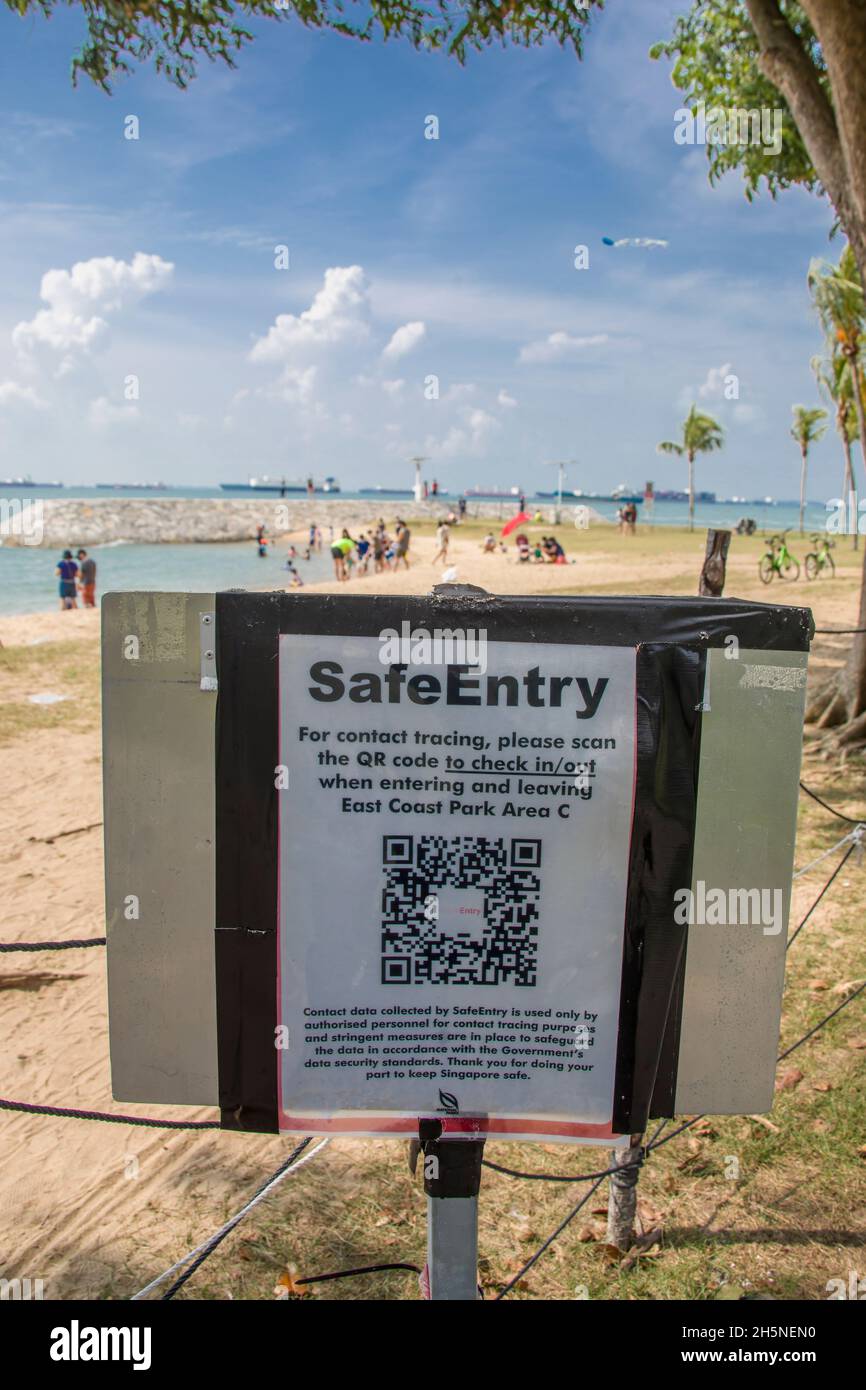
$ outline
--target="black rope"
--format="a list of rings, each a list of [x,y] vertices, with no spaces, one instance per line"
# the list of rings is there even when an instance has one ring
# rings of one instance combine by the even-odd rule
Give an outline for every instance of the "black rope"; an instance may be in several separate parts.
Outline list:
[[[848,823],[857,825],[863,823],[865,818],[851,817],[831,806],[801,781],[799,785],[802,790],[826,810],[840,819]]]
[[[866,628],[861,628],[849,629],[814,629],[815,634],[828,635],[851,635],[866,632]]]
[[[857,844],[852,844],[823,887],[820,893],[808,910],[806,914],[789,939],[786,946],[786,950],[790,949],[797,937],[847,861],[856,848]]]
[[[64,1117],[156,1128],[196,1130],[218,1130],[222,1127],[219,1122],[189,1122],[174,1120],[160,1120],[152,1118],[109,1114],[109,1113],[18,1102],[0,1098],[0,1109],[10,1111],[59,1117]]]
[[[498,1295],[494,1301],[501,1301],[534,1265],[552,1243],[558,1237],[580,1210],[589,1200],[601,1184],[604,1178],[599,1178],[583,1197],[572,1209],[556,1229],[510,1281]]]
[[[642,1166],[647,1149],[643,1147],[641,1158],[630,1164],[607,1168],[593,1172],[568,1175],[553,1175],[545,1173],[528,1173],[504,1167],[488,1160],[482,1160],[482,1165],[505,1175],[524,1179],[566,1183],[573,1182],[590,1181],[597,1178],[603,1178],[614,1172],[624,1171],[630,1168]]]
[[[865,981],[835,1009],[790,1047],[780,1054],[777,1059],[777,1063],[782,1061],[809,1039],[858,996],[866,987]]]
[[[161,1297],[160,1301],[167,1301],[173,1298],[174,1294],[178,1291],[239,1223],[242,1218],[239,1215],[218,1232],[200,1254]],[[296,1147],[284,1162],[257,1190],[249,1200],[253,1201],[278,1177],[294,1164],[297,1159],[312,1141],[312,1136],[306,1136]]]
[[[623,1173],[632,1168],[640,1168],[648,1156],[666,1144],[706,1118],[706,1115],[695,1115],[662,1138],[653,1137],[650,1144],[645,1144],[638,1159],[631,1163],[617,1163],[616,1168],[606,1168],[599,1178],[599,1182],[612,1173]],[[776,1065],[783,1061],[812,1037],[844,1009],[866,989],[866,979],[862,984],[825,1017],[811,1029],[777,1056]],[[497,1173],[505,1173],[510,1177],[545,1180],[549,1183],[576,1183],[596,1177],[595,1173],[576,1173],[572,1176],[561,1176],[554,1173],[519,1173],[514,1168],[500,1168],[499,1164],[482,1159],[486,1168],[495,1168]],[[660,1125],[656,1132],[656,1137],[668,1122],[664,1119],[664,1125]]]
[[[106,945],[106,937],[87,939],[77,939],[53,942],[31,943],[0,943],[0,953],[46,951],[85,948]]]
[[[420,1267],[410,1263],[383,1263],[360,1267],[296,1279],[292,1282],[298,1285],[330,1281],[348,1277],[395,1270],[400,1270],[421,1274]]]

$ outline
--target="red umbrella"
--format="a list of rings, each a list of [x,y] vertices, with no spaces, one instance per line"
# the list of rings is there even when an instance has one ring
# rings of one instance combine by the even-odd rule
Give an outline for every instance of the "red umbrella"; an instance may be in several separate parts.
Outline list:
[[[504,537],[510,534],[517,526],[531,522],[531,515],[522,511],[509,520],[503,527],[501,531],[501,536]]]

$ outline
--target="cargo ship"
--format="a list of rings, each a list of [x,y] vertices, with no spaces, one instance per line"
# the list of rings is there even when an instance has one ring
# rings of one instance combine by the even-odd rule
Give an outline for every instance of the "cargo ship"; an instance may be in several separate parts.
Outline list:
[[[218,485],[223,491],[246,493],[273,493],[281,496],[294,495],[332,494],[339,493],[341,489],[337,479],[329,476],[318,482],[312,478],[305,480],[291,480],[284,477],[278,478],[263,475],[259,477],[250,477],[246,483],[223,482]]]
[[[167,490],[167,485],[163,482],[115,482],[113,483],[97,483],[96,487],[101,490],[124,491],[162,491]]]
[[[20,490],[25,489],[61,489],[66,485],[61,481],[39,482],[35,481],[29,476],[23,477],[4,479],[0,479],[0,488],[12,488]]]

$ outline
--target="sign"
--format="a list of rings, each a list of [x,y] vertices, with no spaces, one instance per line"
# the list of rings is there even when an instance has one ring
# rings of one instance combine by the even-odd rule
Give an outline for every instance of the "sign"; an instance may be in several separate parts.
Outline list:
[[[314,1128],[351,1133],[382,1123],[401,1134],[417,1119],[435,1119],[448,1133],[484,1133],[519,1121],[562,1139],[587,1140],[606,1126],[623,1136],[671,1114],[754,1114],[771,1109],[779,1035],[811,614],[724,598],[494,597],[477,590],[440,589],[430,598],[141,592],[108,594],[102,608],[106,929],[112,1092],[122,1102],[221,1106],[224,1127],[272,1132],[320,1111]],[[521,1023],[538,1060],[557,1023],[575,1023],[575,1049],[593,1073],[529,1066],[534,1054],[506,1051],[500,1016]],[[608,923],[621,934],[611,1121],[594,1110],[613,1040],[602,1031],[612,947]],[[451,1037],[421,1045],[422,1015],[304,1015],[304,1008],[449,1008]],[[305,1067],[307,1035],[346,1067]],[[369,1030],[366,1056],[322,1034]],[[631,804],[623,871],[616,870],[617,817]],[[445,1063],[382,1047],[452,1046]],[[555,1013],[597,1012],[596,1034],[578,1035],[576,1022]],[[525,759],[529,766],[456,766],[455,758]],[[491,747],[425,742],[415,734],[480,738]],[[508,746],[517,739],[562,737],[581,747]],[[617,760],[631,737],[631,783],[613,797],[625,769]],[[319,785],[323,777],[369,778],[374,786]],[[424,1070],[435,1075],[367,1078],[366,1071]],[[411,1080],[424,1090],[403,1100],[387,1088]],[[521,1010],[521,1015],[455,1013],[465,1007]],[[630,698],[634,726],[618,731]]]
[[[279,1059],[280,1128],[295,1132],[333,1128],[371,1133],[416,1132],[419,1114],[443,1115],[450,1129],[528,1138],[546,1135],[611,1141],[620,1009],[627,879],[634,791],[635,649],[479,639],[483,653],[452,651],[467,640],[449,627],[445,652],[435,652],[436,630],[418,629],[403,635],[404,651],[388,652],[392,637],[285,634],[279,638],[280,765],[285,774],[279,797],[279,1025],[286,1029]]]

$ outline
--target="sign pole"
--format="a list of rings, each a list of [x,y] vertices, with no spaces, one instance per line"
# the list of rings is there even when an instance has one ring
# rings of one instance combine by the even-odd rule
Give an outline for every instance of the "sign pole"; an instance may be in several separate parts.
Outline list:
[[[430,1299],[436,1301],[478,1301],[478,1201],[484,1140],[442,1139],[440,1121],[430,1120],[419,1122],[419,1136],[424,1168],[424,1178],[428,1216],[427,1263]]]

